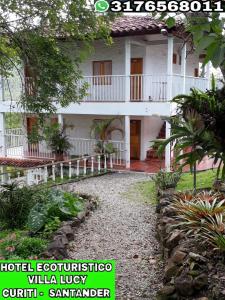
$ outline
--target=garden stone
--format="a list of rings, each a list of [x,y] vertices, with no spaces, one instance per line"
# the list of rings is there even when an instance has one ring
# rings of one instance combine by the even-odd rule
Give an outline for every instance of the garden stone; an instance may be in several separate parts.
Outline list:
[[[159,291],[157,297],[158,295],[157,299],[162,300],[169,300],[171,299],[171,295],[175,292],[175,287],[171,285],[167,285],[169,286],[165,286],[160,290]],[[175,299],[174,297],[173,299]]]
[[[193,282],[192,277],[186,274],[181,274],[181,275],[176,278],[175,278],[174,282],[176,290],[180,295],[185,296],[189,296],[193,295],[194,291],[193,286]]]
[[[56,233],[57,234],[61,234],[66,236],[69,241],[72,241],[74,238],[74,234],[72,229],[70,225],[65,225],[59,229]]]
[[[83,212],[79,212],[77,215],[77,217],[81,222],[82,223],[85,221],[86,211],[81,211]]]
[[[206,263],[207,261],[207,260],[204,256],[197,254],[193,252],[189,252],[189,257],[193,260],[200,263]]]
[[[177,274],[179,269],[178,266],[171,261],[169,261],[165,268],[165,272],[164,277],[165,281],[168,282],[173,278],[171,277],[175,277]]]
[[[171,207],[167,207],[169,206],[165,207],[161,210],[161,214],[162,216],[171,217],[175,216],[176,214],[173,208]]]
[[[209,300],[209,298],[207,297],[201,297],[199,298],[195,299],[197,300]]]
[[[57,235],[56,236],[55,235],[53,239],[53,243],[55,242],[58,248],[60,247],[64,247],[68,245],[69,243],[69,242],[66,236],[64,235]]]
[[[200,290],[206,286],[208,285],[208,276],[205,274],[203,273],[201,274],[194,279],[193,284],[193,285],[196,290]]]
[[[185,252],[178,250],[176,250],[173,254],[171,258],[171,259],[174,263],[178,265],[182,264],[182,263],[187,255]]]
[[[160,219],[160,224],[162,225],[171,224],[169,225],[176,224],[176,220],[172,219],[174,218],[166,217],[164,217]]]
[[[72,227],[76,227],[80,225],[81,221],[79,218],[75,217],[76,218],[73,218],[72,222],[71,220],[71,225]]]
[[[166,247],[170,249],[172,249],[176,247],[179,243],[179,241],[183,238],[183,234],[180,230],[176,229],[175,229],[166,241]]]

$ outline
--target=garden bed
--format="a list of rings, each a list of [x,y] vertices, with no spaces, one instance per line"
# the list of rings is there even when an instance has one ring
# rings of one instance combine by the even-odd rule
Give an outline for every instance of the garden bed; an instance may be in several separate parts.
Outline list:
[[[174,188],[166,188],[162,189],[156,186],[158,202],[157,209],[158,218],[157,225],[157,233],[165,263],[164,276],[164,287],[158,292],[158,300],[182,299],[217,300],[221,300],[225,299],[225,266],[224,261],[225,255],[224,222],[223,218],[217,223],[213,223],[217,213],[218,219],[224,215],[224,194],[206,191],[197,192],[194,196],[191,192],[185,193],[177,193]],[[219,225],[220,225],[220,240],[217,237]],[[209,217],[210,226],[206,225]]]
[[[74,236],[74,228],[80,225],[85,219],[89,215],[90,211],[97,207],[97,199],[88,195],[81,195],[70,192],[63,191],[63,189],[54,189],[47,188],[42,190],[38,190],[33,188],[19,187],[15,182],[2,187],[0,198],[0,252],[0,258],[8,260],[49,258],[54,259],[62,259],[67,258],[67,246]]]

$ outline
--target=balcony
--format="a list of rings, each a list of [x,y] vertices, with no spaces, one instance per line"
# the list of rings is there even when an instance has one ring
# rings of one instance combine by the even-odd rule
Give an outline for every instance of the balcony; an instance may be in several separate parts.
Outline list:
[[[82,86],[85,81],[88,85],[87,93],[83,100],[85,102],[96,102],[100,103],[109,102],[164,102],[171,100],[171,96],[173,97],[182,93],[189,93],[191,88],[197,88],[201,90],[206,90],[208,87],[208,79],[206,78],[187,76],[183,76],[175,74],[170,76],[164,75],[144,75],[129,75],[131,76],[121,75],[95,76],[84,76],[78,85]],[[30,92],[32,89],[32,81],[30,78],[26,78],[24,85],[19,78],[13,78],[6,80],[2,80],[2,101],[18,101],[23,90]],[[168,92],[170,88],[172,92]]]

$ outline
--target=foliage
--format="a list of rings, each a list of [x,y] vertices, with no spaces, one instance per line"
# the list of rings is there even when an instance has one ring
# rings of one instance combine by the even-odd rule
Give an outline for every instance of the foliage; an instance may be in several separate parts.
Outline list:
[[[32,237],[25,237],[19,242],[15,249],[15,254],[19,256],[24,259],[28,258],[32,256],[37,256],[39,255],[46,249],[47,245],[47,241],[44,240],[39,238]]]
[[[180,168],[182,168],[186,165],[190,165],[192,169],[196,164],[202,161],[205,156],[213,159],[213,163],[215,164],[219,163],[217,177],[219,176],[220,170],[222,167],[221,178],[225,179],[225,135],[223,129],[225,125],[225,89],[216,89],[214,80],[212,80],[212,88],[206,92],[202,92],[196,89],[192,89],[190,95],[178,95],[173,100],[177,105],[177,115],[168,119],[171,125],[172,135],[160,145],[160,151],[163,151],[168,143],[173,143],[177,153],[179,153],[175,159],[176,163],[181,162]]]
[[[47,143],[54,153],[58,154],[62,154],[69,150],[72,146],[67,135],[65,133],[65,128],[61,128],[59,124],[55,124],[45,128],[44,136]]]
[[[43,237],[49,239],[52,235],[60,226],[61,222],[59,217],[52,217],[54,218],[50,218],[45,225],[43,232]]]
[[[13,260],[26,259],[36,258],[39,255],[46,249],[47,245],[47,241],[39,238],[33,238],[25,236],[23,232],[14,232],[8,234],[2,239],[0,241],[0,253],[1,259],[9,259]]]
[[[225,250],[225,225],[224,221],[225,213],[225,200],[223,195],[219,193],[206,192],[202,192],[195,195],[188,193],[181,193],[176,195],[174,200],[173,207],[177,215],[176,218],[179,221],[178,226],[189,235],[194,236],[201,242],[210,244],[224,252]]]
[[[18,113],[14,113],[10,112],[11,113],[5,113],[5,125],[6,129],[19,128],[23,127],[22,126],[22,115]]]
[[[104,154],[110,154],[115,153],[117,152],[117,148],[114,147],[113,143],[102,141],[98,141],[96,144],[95,149],[95,153],[103,155]]]
[[[163,190],[167,189],[168,188],[175,188],[177,184],[180,179],[181,174],[179,173],[181,172],[167,172],[164,170],[160,170],[153,178],[154,183],[155,181],[156,186]]]
[[[28,228],[33,232],[37,232],[43,228],[47,224],[49,220],[53,218],[58,217],[60,221],[65,220],[77,215],[83,208],[82,201],[83,199],[75,195],[64,192],[57,190],[48,190],[45,202],[40,203],[36,203],[30,211],[28,218]]]
[[[24,74],[21,62],[29,66],[29,73],[30,79],[29,86],[24,88],[24,93],[21,99],[22,106],[28,111],[35,113],[51,112],[55,111],[57,105],[66,106],[72,102],[79,101],[86,92],[86,87],[80,84],[81,73],[79,67],[80,63],[87,55],[90,51],[92,43],[95,39],[102,38],[110,42],[109,33],[109,22],[111,18],[106,14],[99,15],[95,13],[94,6],[85,0],[59,0],[41,1],[31,0],[27,1],[13,0],[2,0],[0,4],[1,15],[0,20],[0,72],[2,76],[8,78],[16,71],[19,78],[23,79]],[[73,47],[74,50],[71,56],[71,47]]]
[[[0,220],[4,223],[5,227],[11,229],[18,228],[22,228],[26,223],[29,212],[29,210],[33,204],[32,195],[33,197],[33,192],[30,188],[24,187],[20,188],[17,183],[12,183],[3,185],[2,186],[2,190],[0,193]]]
[[[114,153],[118,150],[114,147],[113,143],[109,142],[112,133],[116,131],[120,132],[123,137],[123,133],[124,135],[123,129],[120,128],[120,126],[115,126],[113,123],[118,120],[122,126],[122,122],[120,118],[111,118],[109,119],[94,121],[91,128],[91,136],[99,140],[97,141],[95,148],[95,152],[99,154],[109,154]]]
[[[40,124],[41,120],[39,119],[36,125],[32,127],[32,129],[28,136],[28,139],[29,143],[37,143],[41,141],[45,141],[55,154],[63,154],[69,150],[72,146],[70,142],[69,143],[69,138],[66,134],[66,127],[62,127],[57,123],[58,124],[42,125]]]
[[[219,67],[224,77],[225,77],[225,37],[224,35],[225,19],[223,15],[217,12],[193,12],[183,13],[177,12],[174,17],[167,13],[161,13],[160,18],[165,20],[170,29],[175,25],[177,17],[182,20],[183,26],[188,34],[183,34],[183,38],[185,42],[193,43],[193,48],[196,48],[197,53],[205,53],[204,65],[210,61],[212,62],[214,68]]]

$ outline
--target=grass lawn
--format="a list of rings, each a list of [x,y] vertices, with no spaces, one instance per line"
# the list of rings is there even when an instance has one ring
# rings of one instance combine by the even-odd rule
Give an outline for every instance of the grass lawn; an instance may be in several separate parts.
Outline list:
[[[211,188],[214,181],[216,177],[216,171],[218,170],[209,170],[205,171],[199,172],[197,174],[197,189],[206,188]],[[193,189],[193,174],[189,173],[183,173],[180,180],[178,183],[176,190],[180,191],[191,190]]]
[[[145,182],[140,182],[134,185],[133,189],[129,191],[130,196],[137,197],[136,193],[141,194],[144,201],[152,204],[156,204],[157,202],[155,184],[153,181],[147,181]],[[197,189],[206,188],[211,188],[216,176],[216,170],[209,170],[205,171],[199,172],[197,174]],[[176,190],[179,191],[192,190],[193,188],[193,174],[189,173],[183,173],[180,180],[178,183]]]

